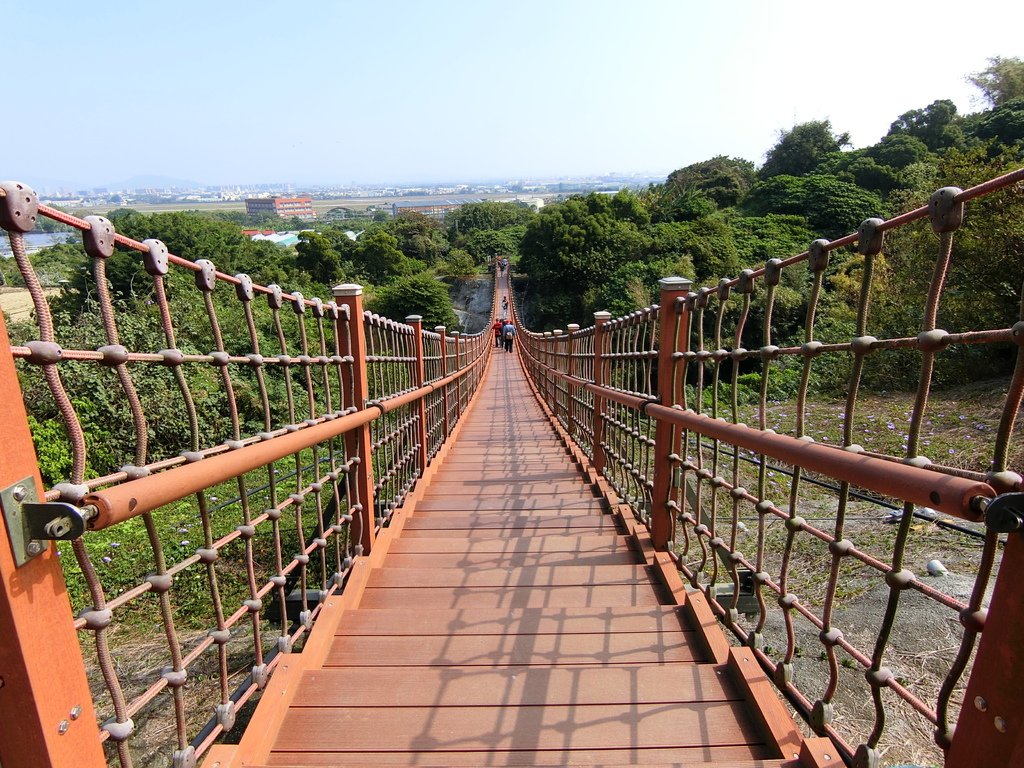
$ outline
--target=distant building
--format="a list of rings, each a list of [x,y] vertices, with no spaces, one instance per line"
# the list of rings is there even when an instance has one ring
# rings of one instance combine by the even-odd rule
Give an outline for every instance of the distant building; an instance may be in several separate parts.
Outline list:
[[[299,232],[276,232],[269,230],[261,232],[258,230],[243,230],[243,233],[248,235],[253,241],[266,241],[281,247],[288,247],[296,245],[299,241]]]
[[[466,204],[484,202],[480,199],[453,200],[448,199],[433,201],[414,201],[396,202],[392,204],[392,216],[397,216],[409,213],[417,213],[436,218],[443,219],[448,213],[461,207]]]
[[[308,197],[289,198],[281,197],[270,197],[266,198],[246,198],[246,211],[248,215],[265,214],[270,214],[285,218],[293,217],[305,220],[311,220],[317,218],[312,205],[312,198]]]

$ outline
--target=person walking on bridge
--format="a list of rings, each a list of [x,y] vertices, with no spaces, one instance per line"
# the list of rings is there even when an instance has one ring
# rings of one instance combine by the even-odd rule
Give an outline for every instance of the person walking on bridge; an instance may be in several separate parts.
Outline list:
[[[505,352],[511,353],[512,351],[513,341],[516,335],[516,330],[514,326],[511,322],[507,322],[502,329],[502,336],[504,343]]]
[[[505,320],[496,318],[491,327],[494,337],[494,347],[501,347],[502,343],[502,333],[505,322]]]

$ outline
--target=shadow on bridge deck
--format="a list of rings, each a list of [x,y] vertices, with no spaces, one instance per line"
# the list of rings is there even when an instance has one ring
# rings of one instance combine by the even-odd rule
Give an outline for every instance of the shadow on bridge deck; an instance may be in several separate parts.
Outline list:
[[[329,602],[304,652],[288,661],[273,679],[239,747],[215,746],[205,766],[424,765],[670,765],[795,766],[832,764],[816,739],[804,742],[750,655],[728,646],[701,597],[688,599],[672,567],[662,567],[635,520],[610,513],[608,502],[582,472],[533,395],[515,355],[495,354],[479,396],[459,426],[457,438],[433,465],[429,477],[354,574],[344,595]]]

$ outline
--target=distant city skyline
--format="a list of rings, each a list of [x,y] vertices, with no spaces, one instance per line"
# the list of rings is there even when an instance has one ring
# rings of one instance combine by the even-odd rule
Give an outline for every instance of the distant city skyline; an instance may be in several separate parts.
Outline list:
[[[209,186],[277,181],[298,185],[443,183],[632,174],[660,174],[721,154],[761,163],[781,131],[808,120],[830,119],[836,132],[849,132],[855,148],[874,144],[900,114],[948,97],[966,114],[984,106],[965,78],[995,56],[1024,57],[1024,4],[977,0],[966,7],[956,2],[898,3],[864,0],[854,7],[808,0],[736,0],[714,4],[666,0],[523,0],[514,4],[472,0],[391,0],[386,11],[371,3],[321,3],[284,13],[277,2],[82,3],[55,1],[4,7],[5,59],[25,65],[22,95],[0,123],[0,175],[41,187],[105,187],[139,175],[173,177]]]

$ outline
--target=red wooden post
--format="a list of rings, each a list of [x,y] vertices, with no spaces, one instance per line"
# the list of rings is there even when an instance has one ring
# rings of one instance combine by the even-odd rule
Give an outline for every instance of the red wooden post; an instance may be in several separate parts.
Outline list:
[[[945,764],[949,768],[986,768],[990,766],[1024,766],[1024,710],[1021,706],[1021,692],[1024,687],[1024,668],[1021,664],[1021,651],[1024,647],[1024,592],[1021,588],[1021,575],[1024,571],[1024,534],[1019,531],[1008,535],[991,602],[987,612],[976,658]],[[979,617],[970,615],[960,620],[974,623]]]
[[[562,400],[560,389],[560,380],[556,377],[552,377],[552,402],[556,419],[560,421],[564,424],[567,422],[567,412],[566,405]],[[563,330],[557,329],[552,332],[553,336],[551,341],[552,349],[552,367],[560,373],[565,373],[561,352]]]
[[[577,343],[576,334],[579,330],[579,325],[574,323],[567,326],[568,334],[567,342],[566,373],[570,376],[576,376],[575,354]],[[568,421],[567,430],[574,440],[577,440],[576,419],[576,400],[577,390],[574,384],[567,383],[567,393]]]
[[[686,298],[692,281],[683,278],[670,277],[660,280],[659,341],[658,352],[657,391],[662,405],[671,406],[677,399],[681,383],[675,373],[674,355],[685,350],[687,335],[686,323],[688,316],[683,308],[677,309],[677,301]],[[655,433],[654,485],[652,493],[651,532],[652,542],[657,550],[665,550],[673,535],[674,527],[671,510],[668,504],[675,492],[672,486],[673,466],[669,459],[669,455],[680,453],[681,435],[679,428],[658,420]]]
[[[338,337],[341,341],[341,355],[351,356],[354,362],[343,371],[347,376],[344,396],[346,408],[353,407],[360,410],[365,408],[369,393],[366,356],[366,339],[363,321],[362,286],[355,284],[342,284],[334,287],[333,293],[339,308],[343,308],[339,316]],[[369,423],[345,434],[346,455],[349,459],[358,458],[359,463],[355,470],[354,486],[358,495],[358,504],[362,507],[359,512],[361,524],[361,545],[365,555],[371,551],[375,537],[375,526],[371,437]]]
[[[417,315],[411,315],[406,318],[406,322],[414,329],[414,343],[416,358],[413,380],[413,386],[422,387],[425,382],[425,369],[422,316]],[[428,457],[427,432],[426,397],[419,399],[417,407],[417,417],[419,421],[417,432],[418,446],[417,450],[420,476],[421,478],[427,466]]]
[[[610,349],[610,338],[607,334],[605,326],[611,318],[611,314],[606,311],[595,312],[593,378],[596,386],[607,386],[608,380],[605,358]],[[592,433],[593,437],[592,454],[592,463],[598,474],[602,474],[605,466],[605,456],[602,444],[604,440],[604,419],[606,403],[604,398],[595,394],[593,401]]]
[[[59,560],[52,544],[16,567],[9,526],[21,499],[43,500],[43,488],[4,320],[0,313],[0,429],[5,447],[0,453],[0,502],[9,524],[0,524],[0,733],[0,763],[7,768],[32,768],[36,766],[106,766],[96,716]],[[20,529],[14,538],[21,539]]]
[[[464,382],[461,376],[456,382],[456,401],[455,405],[456,411],[456,421],[460,420],[463,407],[463,390]],[[460,371],[462,367],[461,360],[461,335],[459,331],[453,331],[452,335],[454,339],[455,355],[455,361],[454,372]]]
[[[448,375],[447,352],[446,326],[440,325],[435,327],[435,332],[439,334],[441,373],[442,379]],[[445,440],[447,440],[451,428],[449,416],[449,385],[442,386],[442,396],[443,418]]]

